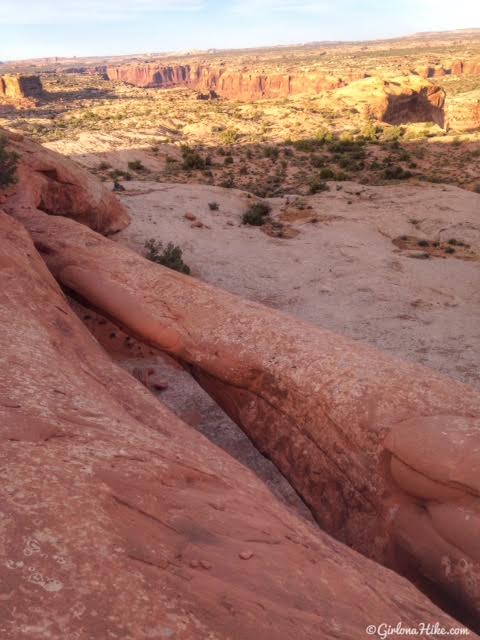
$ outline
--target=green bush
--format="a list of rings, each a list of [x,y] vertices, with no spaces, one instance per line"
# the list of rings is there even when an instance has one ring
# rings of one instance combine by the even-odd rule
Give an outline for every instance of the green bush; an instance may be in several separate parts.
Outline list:
[[[239,132],[233,129],[230,129],[225,131],[221,133],[220,138],[223,144],[230,145],[235,144],[238,140],[240,136]]]
[[[263,154],[265,158],[269,158],[274,162],[278,159],[279,155],[280,152],[278,147],[272,146],[265,146],[263,150]]]
[[[311,195],[316,194],[324,191],[328,191],[329,188],[325,181],[318,176],[311,179],[309,183],[309,191]]]
[[[143,163],[139,160],[128,161],[128,168],[133,171],[144,171],[145,169],[145,165],[144,167]]]
[[[381,140],[385,142],[396,142],[405,134],[405,129],[399,126],[390,126],[383,129]]]
[[[262,226],[267,220],[271,211],[271,207],[268,203],[262,202],[256,202],[249,206],[248,210],[243,214],[242,220],[242,224],[247,225],[258,226]]]
[[[401,166],[391,166],[386,168],[383,175],[385,179],[390,180],[402,180],[410,178],[413,174],[409,171],[404,170]]]
[[[329,168],[322,168],[319,174],[319,177],[323,180],[332,180],[336,177],[334,171]]]
[[[12,151],[8,151],[7,147],[8,143],[6,137],[0,135],[0,188],[6,187],[16,182],[16,175],[18,160],[18,154]]]
[[[365,126],[361,132],[362,137],[366,140],[372,142],[377,140],[378,129],[376,125],[372,122],[368,122]]]
[[[189,151],[183,154],[183,165],[182,165],[185,170],[204,170],[206,166],[205,160],[203,158],[198,152],[194,151]]]
[[[164,266],[181,273],[189,275],[191,271],[189,266],[183,262],[183,253],[179,246],[169,242],[166,248],[164,248],[163,243],[154,239],[150,239],[145,242],[145,248],[147,249],[146,258],[151,261]]]

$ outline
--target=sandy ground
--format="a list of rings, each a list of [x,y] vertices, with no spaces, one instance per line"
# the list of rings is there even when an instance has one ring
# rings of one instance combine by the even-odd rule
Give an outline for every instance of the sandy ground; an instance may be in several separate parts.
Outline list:
[[[148,237],[179,244],[196,277],[243,296],[296,315],[315,324],[366,342],[405,358],[419,362],[465,382],[480,386],[479,352],[480,344],[480,261],[458,259],[459,252],[444,258],[416,259],[423,251],[401,251],[391,241],[404,234],[422,239],[445,241],[452,238],[471,244],[472,258],[480,255],[480,195],[444,185],[371,187],[348,183],[330,183],[330,191],[300,200],[306,208],[299,210],[292,197],[272,200],[275,218],[298,218],[292,225],[301,233],[293,239],[270,238],[258,228],[240,225],[241,215],[252,201],[246,193],[216,187],[130,182],[122,199],[131,211],[132,224],[118,236],[118,240],[139,251]],[[192,221],[184,217],[189,212],[206,226],[202,228],[192,227]],[[209,211],[208,202],[219,203],[219,211]]]

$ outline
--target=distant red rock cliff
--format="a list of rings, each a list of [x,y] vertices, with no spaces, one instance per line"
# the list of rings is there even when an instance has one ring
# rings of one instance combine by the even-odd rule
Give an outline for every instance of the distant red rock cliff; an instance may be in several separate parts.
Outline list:
[[[316,93],[345,86],[351,81],[366,77],[363,73],[348,73],[341,77],[318,72],[280,73],[262,73],[242,71],[232,71],[223,66],[213,67],[198,65],[188,65],[166,66],[154,63],[138,65],[129,65],[107,68],[107,74],[110,79],[146,88],[164,88],[180,86],[187,86],[202,91],[214,91],[219,95],[227,98],[250,101],[266,98],[279,98],[302,93]]]
[[[106,74],[110,80],[122,81],[135,86],[146,88],[168,88],[180,86],[187,86],[200,91],[208,92],[213,91],[223,97],[245,101],[252,101],[264,98],[280,98],[303,93],[315,94],[320,92],[344,87],[354,81],[369,77],[368,72],[350,72],[335,75],[320,71],[301,71],[294,73],[243,71],[231,70],[227,66],[191,65],[163,65],[159,63],[146,63],[144,64],[131,64],[106,68]],[[471,61],[456,60],[447,63],[423,66],[408,71],[423,78],[435,78],[453,75],[480,75],[480,61]]]
[[[424,78],[437,78],[451,75],[455,76],[468,75],[480,76],[480,60],[466,61],[460,60],[456,60],[444,64],[428,65],[417,68],[414,72]]]

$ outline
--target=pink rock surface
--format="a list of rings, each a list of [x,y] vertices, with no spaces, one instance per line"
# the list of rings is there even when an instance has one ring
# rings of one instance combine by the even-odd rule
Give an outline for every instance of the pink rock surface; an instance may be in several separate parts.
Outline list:
[[[125,208],[115,196],[102,185],[96,178],[67,158],[55,152],[51,151],[20,135],[0,130],[0,134],[7,136],[11,150],[17,152],[20,158],[18,170],[18,182],[1,194],[1,204],[5,211],[39,209],[49,214],[66,216],[88,225],[93,229],[105,234],[113,233],[122,229],[129,223],[129,217]]]
[[[422,623],[436,623],[447,629],[459,625],[440,611],[405,580],[354,552],[288,512],[254,475],[178,419],[132,377],[112,363],[70,308],[22,227],[0,211],[0,350],[2,361],[0,372],[0,510],[2,514],[0,546],[0,629],[2,640],[146,639],[170,637],[179,639],[324,638],[348,639],[364,637],[367,624],[417,627]],[[44,217],[82,235],[86,228],[68,220],[37,214],[39,225]],[[101,236],[90,235],[94,245],[102,246]]]
[[[480,393],[421,366],[398,360],[376,350],[227,293],[157,265],[71,221],[39,214],[19,217],[26,224],[57,280],[144,341],[167,351],[183,362],[211,395],[273,461],[310,506],[323,529],[365,554],[400,571],[407,571],[415,580],[431,580],[478,617],[480,566],[476,552],[479,501],[478,470],[471,463],[480,453]],[[457,526],[445,528],[444,513],[450,513]],[[415,529],[413,512],[421,515],[422,527]]]

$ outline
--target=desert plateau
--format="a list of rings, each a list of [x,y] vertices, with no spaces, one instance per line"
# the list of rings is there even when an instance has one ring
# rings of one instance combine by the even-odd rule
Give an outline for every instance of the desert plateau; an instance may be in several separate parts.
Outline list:
[[[108,2],[67,9],[62,19],[42,0],[43,15],[33,13],[17,55],[0,54],[0,629],[0,640],[359,640],[363,638],[476,637],[480,632],[480,33],[473,8],[465,29],[424,30],[408,36],[325,39],[318,19],[318,41],[295,44],[236,47],[194,46],[184,30],[172,52],[134,53],[117,37],[111,55],[98,54],[93,33],[156,15],[167,30],[177,11],[199,20],[212,3],[119,3],[107,19]],[[224,28],[238,34],[247,6],[295,21],[330,17],[334,7],[292,2],[238,5]],[[82,45],[84,54],[50,55],[52,45],[64,52],[65,39],[52,36],[71,13],[71,33],[96,15],[99,23]],[[0,20],[21,31],[20,4],[0,11]],[[31,31],[40,44],[28,48]]]

